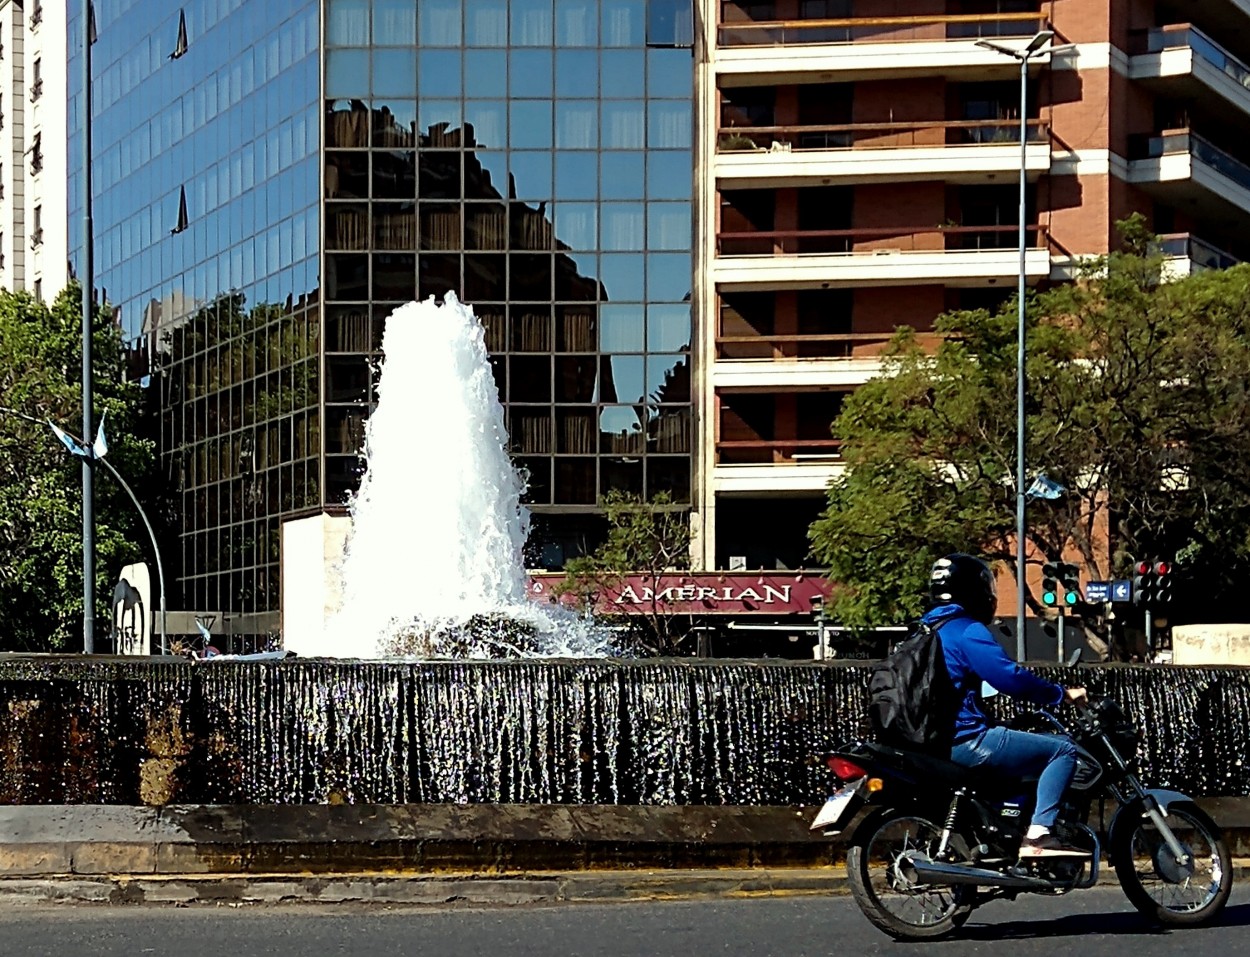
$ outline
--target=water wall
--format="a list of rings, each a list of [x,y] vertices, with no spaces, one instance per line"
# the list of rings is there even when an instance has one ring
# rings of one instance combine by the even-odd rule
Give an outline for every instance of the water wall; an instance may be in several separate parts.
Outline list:
[[[0,803],[168,803],[537,803],[659,805],[791,805],[822,800],[828,776],[819,756],[839,742],[862,733],[868,669],[861,665],[772,662],[633,661],[381,662],[299,660],[194,664],[167,660],[0,656]],[[1250,775],[1245,759],[1250,728],[1250,669],[1116,666],[1048,674],[1118,698],[1144,731],[1138,765],[1146,782],[1203,795],[1249,795]]]

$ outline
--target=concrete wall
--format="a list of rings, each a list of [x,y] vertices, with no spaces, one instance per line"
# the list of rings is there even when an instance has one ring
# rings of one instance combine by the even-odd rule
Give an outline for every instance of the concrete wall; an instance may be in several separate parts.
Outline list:
[[[1172,630],[1173,663],[1179,665],[1250,665],[1250,624],[1227,624],[1207,624],[1174,626]]]

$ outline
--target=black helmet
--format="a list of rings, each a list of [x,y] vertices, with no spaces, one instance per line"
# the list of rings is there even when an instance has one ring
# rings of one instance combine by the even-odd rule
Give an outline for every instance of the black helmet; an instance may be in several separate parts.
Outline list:
[[[955,553],[939,559],[932,567],[930,576],[929,597],[932,606],[955,604],[960,606],[973,618],[987,625],[993,620],[997,606],[996,577],[985,562],[969,554]]]

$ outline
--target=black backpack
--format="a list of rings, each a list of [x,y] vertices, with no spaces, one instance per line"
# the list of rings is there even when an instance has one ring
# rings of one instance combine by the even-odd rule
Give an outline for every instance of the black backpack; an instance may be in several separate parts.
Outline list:
[[[869,684],[869,716],[878,741],[904,750],[919,751],[949,759],[958,697],[946,666],[938,629],[922,622],[910,636],[898,645],[890,655],[872,667]]]

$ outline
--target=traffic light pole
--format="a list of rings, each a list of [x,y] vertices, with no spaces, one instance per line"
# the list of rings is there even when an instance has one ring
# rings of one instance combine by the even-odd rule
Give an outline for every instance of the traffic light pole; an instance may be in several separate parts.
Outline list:
[[[1058,610],[1057,635],[1057,661],[1062,664],[1065,660],[1065,624],[1066,616],[1064,607],[1060,606]]]
[[[1152,663],[1154,659],[1154,619],[1153,610],[1148,606],[1145,611],[1145,641],[1146,659],[1145,663]]]

